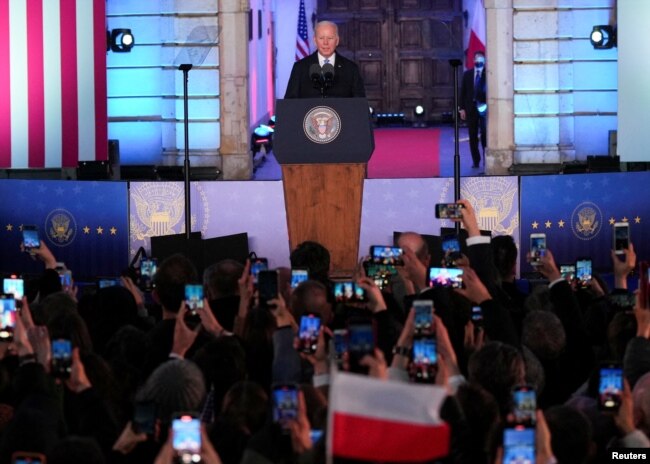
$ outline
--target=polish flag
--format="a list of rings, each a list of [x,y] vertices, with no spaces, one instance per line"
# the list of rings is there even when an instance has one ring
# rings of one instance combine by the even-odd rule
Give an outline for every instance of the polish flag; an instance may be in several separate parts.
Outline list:
[[[439,417],[440,407],[447,394],[446,390],[436,386],[420,385],[391,381],[383,381],[364,376],[344,373],[334,373],[330,387],[330,395],[327,443],[328,458],[337,457],[370,461],[393,462],[422,462],[445,456],[449,453],[450,429]]]
[[[76,167],[79,161],[103,160],[107,157],[106,13],[106,0],[0,0],[0,168],[43,168]]]
[[[485,9],[483,5],[483,0],[474,0],[474,8],[472,16],[472,22],[466,58],[466,68],[470,69],[474,67],[474,55],[477,51],[481,51],[485,53],[486,35],[486,20]]]

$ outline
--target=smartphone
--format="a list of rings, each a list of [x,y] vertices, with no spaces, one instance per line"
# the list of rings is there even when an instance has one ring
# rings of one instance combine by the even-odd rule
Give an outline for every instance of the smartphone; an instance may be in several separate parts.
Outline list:
[[[338,329],[333,331],[333,339],[335,358],[338,360],[342,360],[343,356],[348,350],[348,329]]]
[[[367,355],[373,355],[376,344],[375,330],[371,320],[361,319],[357,320],[353,320],[348,323],[348,349],[349,367],[351,372],[366,374],[368,373],[368,368],[360,364],[361,359]]]
[[[373,263],[397,266],[404,266],[403,257],[403,249],[399,247],[381,246],[374,245],[370,247],[370,256]]]
[[[337,303],[352,303],[367,302],[367,296],[364,289],[353,281],[340,281],[334,283],[334,298]]]
[[[539,265],[541,257],[545,256],[547,247],[546,240],[546,233],[534,233],[530,235],[530,261],[531,265],[535,266]]]
[[[72,274],[70,270],[63,270],[59,275],[62,288],[64,291],[68,291],[72,286]]]
[[[513,405],[514,425],[522,425],[526,427],[533,427],[536,422],[536,412],[537,408],[536,397],[536,392],[533,387],[526,385],[521,385],[514,387],[512,395]]]
[[[52,351],[51,372],[54,377],[59,378],[69,378],[71,373],[72,365],[72,345],[70,340],[64,339],[56,339],[52,341]]]
[[[256,258],[251,260],[250,268],[250,272],[253,278],[253,282],[256,286],[258,282],[258,276],[260,272],[264,270],[268,270],[268,258]]]
[[[563,264],[565,265],[560,265],[560,273],[563,278],[569,282],[571,282],[574,280],[576,273],[576,268],[575,264]]]
[[[8,278],[4,278],[3,283],[3,293],[8,294],[13,294],[14,298],[16,301],[16,307],[19,308],[22,306],[22,299],[24,295],[24,280],[14,275]]]
[[[434,383],[437,370],[437,364],[438,360],[437,353],[437,345],[435,336],[426,336],[413,339],[413,344],[412,357],[410,369],[412,379],[417,383]]]
[[[304,268],[291,268],[291,288],[294,289],[301,283],[309,279],[308,270]]]
[[[649,280],[650,266],[647,261],[640,261],[639,264],[639,275],[638,298],[639,304],[646,309],[650,309],[649,293]]]
[[[184,319],[185,324],[193,331],[201,322],[201,311],[204,306],[203,302],[204,296],[203,286],[199,284],[187,284],[185,287],[185,303],[188,310],[185,314]]]
[[[298,402],[298,389],[296,385],[292,384],[282,384],[280,385],[273,385],[272,390],[273,416],[274,422],[279,425],[284,433],[289,433],[289,421],[295,419],[297,416]]]
[[[414,321],[415,331],[415,335],[424,335],[433,333],[433,314],[434,308],[432,300],[413,300],[413,306],[415,313]]]
[[[12,464],[46,464],[46,456],[40,453],[16,451],[12,454],[11,461]]]
[[[23,241],[23,246],[26,251],[36,248],[40,248],[40,240],[38,230],[35,225],[24,225],[22,229]]]
[[[579,287],[584,288],[588,286],[591,281],[592,277],[592,263],[591,259],[587,258],[581,258],[576,261],[576,276],[578,283]]]
[[[446,267],[455,267],[455,261],[461,257],[460,249],[460,242],[457,235],[447,235],[442,237],[442,247],[444,260]]]
[[[155,431],[157,408],[155,401],[139,401],[135,403],[134,414],[132,422],[132,426],[135,433],[139,434],[144,433],[150,436],[154,435]]]
[[[520,426],[506,427],[503,434],[503,464],[514,464],[518,463],[535,464],[536,460],[535,432],[535,428],[531,428]]]
[[[274,270],[261,270],[258,275],[258,283],[259,301],[261,307],[268,307],[268,301],[278,297],[278,272]]]
[[[16,316],[16,301],[13,294],[2,293],[0,297],[1,308],[2,312],[0,318],[0,341],[12,341],[15,326]]]
[[[97,288],[100,289],[107,288],[115,286],[121,286],[121,282],[120,278],[99,278],[97,281]]]
[[[620,407],[623,389],[623,370],[620,364],[613,363],[607,364],[601,366],[599,372],[598,388],[599,402],[599,409],[605,411],[616,411]]]
[[[431,267],[429,270],[429,287],[439,287],[462,288],[462,276],[463,272],[461,269],[451,268],[443,268]]]
[[[148,292],[152,291],[153,287],[153,282],[155,275],[157,271],[157,260],[154,258],[142,258],[140,264],[140,277],[139,288],[144,291]]]
[[[201,442],[201,424],[198,415],[187,413],[177,414],[172,421],[172,447],[176,456],[178,461],[182,463],[192,463],[201,461],[200,456],[202,443]]]
[[[321,319],[318,315],[312,314],[302,315],[300,322],[299,335],[299,350],[305,353],[312,354],[316,351],[321,325]]]
[[[483,327],[483,317],[482,308],[479,306],[473,306],[472,308],[471,319],[473,323],[475,328],[479,328]]]
[[[616,222],[613,226],[613,247],[615,254],[620,255],[625,255],[625,250],[629,247],[630,239],[630,230],[629,223],[623,222]]]
[[[370,261],[364,261],[363,265],[366,276],[372,279],[377,286],[382,290],[386,289],[390,283],[390,276],[396,272],[394,266],[389,266],[381,264],[377,264]]]
[[[462,219],[462,210],[463,208],[462,204],[454,203],[447,203],[443,204],[435,204],[435,217],[439,219]]]

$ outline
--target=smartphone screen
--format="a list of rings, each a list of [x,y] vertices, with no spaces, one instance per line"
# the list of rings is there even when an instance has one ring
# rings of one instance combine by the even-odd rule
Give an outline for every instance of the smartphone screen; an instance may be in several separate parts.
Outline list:
[[[13,276],[12,277],[3,279],[3,293],[8,294],[13,294],[14,298],[17,302],[22,301],[24,294],[24,280]]]
[[[0,329],[0,341],[12,341],[15,326],[16,316],[16,301],[12,294],[2,294],[0,297],[0,302],[2,305],[2,309]]]
[[[461,269],[449,268],[443,268],[431,267],[429,270],[429,287],[439,287],[462,288],[462,276],[463,272]]]
[[[70,270],[65,270],[60,273],[60,280],[62,288],[65,291],[69,290],[72,286],[72,275]]]
[[[573,263],[569,265],[561,265],[560,268],[560,273],[563,278],[569,282],[572,282],[575,277],[576,271],[576,267]]]
[[[623,255],[625,250],[629,247],[630,232],[629,223],[618,222],[614,224],[613,234],[614,248],[616,254]]]
[[[503,464],[515,464],[520,463],[535,464],[536,460],[535,433],[535,429],[521,426],[516,426],[512,428],[509,427],[504,429],[503,442],[504,449],[503,456]]]
[[[433,300],[415,300],[413,303],[413,307],[415,312],[414,323],[416,335],[429,334],[433,331]]]
[[[420,383],[431,383],[435,382],[435,377],[437,370],[437,344],[434,336],[414,338],[412,354],[411,375],[414,381]]]
[[[140,283],[139,287],[144,291],[151,291],[153,288],[153,280],[157,271],[157,260],[153,258],[149,259],[143,258],[140,263]]]
[[[532,387],[523,385],[522,386],[518,386],[513,389],[513,406],[514,423],[517,425],[522,425],[527,427],[535,425],[536,419],[536,411],[537,407],[536,400],[536,392]]]
[[[335,356],[338,360],[342,359],[344,354],[348,351],[348,329],[336,329],[333,334]]]
[[[530,259],[532,265],[538,265],[540,261],[541,257],[545,256],[546,251],[547,247],[546,242],[546,235],[543,233],[535,233],[530,235]]]
[[[291,288],[295,289],[300,283],[309,280],[308,269],[292,268],[291,273]]]
[[[204,297],[203,286],[199,284],[186,284],[185,287],[185,301],[187,308],[191,311],[195,311],[203,309],[203,301]]]
[[[299,343],[300,351],[312,354],[316,351],[317,345],[321,324],[321,319],[318,315],[311,314],[301,316],[299,332]]]
[[[359,364],[361,360],[367,354],[373,355],[375,346],[375,333],[374,328],[371,322],[361,321],[357,322],[351,322],[348,326],[348,347],[350,371],[364,374],[368,372],[368,368]]]
[[[591,280],[592,276],[592,263],[590,259],[579,259],[576,263],[576,276],[578,283],[580,287],[587,287]]]
[[[461,257],[460,249],[460,241],[456,235],[450,235],[442,237],[442,249],[446,267],[451,267],[455,265],[455,261]]]
[[[98,288],[101,289],[116,286],[121,286],[121,280],[118,278],[101,278],[103,279],[98,279],[97,284]]]
[[[66,339],[57,339],[52,341],[52,376],[59,378],[69,378],[71,373],[72,365],[72,348],[71,341]]]
[[[199,462],[199,458],[201,450],[201,427],[199,418],[189,414],[183,414],[172,420],[172,446],[177,455],[181,457],[181,462]]]
[[[334,298],[337,303],[355,303],[367,301],[367,297],[364,289],[352,281],[334,282]]]
[[[298,400],[298,390],[296,386],[291,384],[287,384],[283,385],[277,385],[273,386],[272,394],[273,410],[273,419],[275,423],[279,424],[281,428],[285,433],[289,433],[289,421],[295,419],[297,416]]]
[[[268,301],[278,297],[278,275],[277,271],[264,270],[259,272],[258,279],[259,302],[262,307],[268,307]]]
[[[398,247],[384,246],[379,246],[375,245],[370,247],[370,253],[371,259],[374,263],[379,264],[389,265],[396,266],[403,266],[403,252],[402,248]]]
[[[462,205],[455,203],[447,203],[445,204],[436,204],[435,209],[435,217],[439,219],[462,219]]]
[[[599,396],[599,406],[601,410],[614,411],[618,409],[621,403],[621,398],[623,390],[623,372],[621,367],[617,365],[608,365],[600,368],[599,375],[599,388],[598,392]]]
[[[390,283],[390,279],[391,275],[395,273],[395,267],[387,265],[373,263],[372,261],[364,261],[363,264],[366,276],[373,279],[374,283],[382,290],[388,287]]]
[[[157,407],[155,402],[151,401],[138,401],[135,405],[133,421],[133,428],[136,433],[144,433],[148,435],[153,435],[155,432],[155,428]]]
[[[46,456],[40,453],[22,452],[18,451],[13,454],[11,462],[13,464],[46,464]]]
[[[258,276],[260,272],[264,270],[268,270],[268,262],[267,258],[258,258],[251,260],[250,271],[252,276],[254,284],[257,285],[258,281]]]
[[[33,248],[40,248],[40,240],[38,231],[35,225],[29,226],[25,225],[22,230],[23,240],[23,245],[26,250],[29,250]]]
[[[484,326],[483,325],[483,317],[482,308],[479,306],[473,306],[472,309],[471,319],[475,327],[475,328]]]

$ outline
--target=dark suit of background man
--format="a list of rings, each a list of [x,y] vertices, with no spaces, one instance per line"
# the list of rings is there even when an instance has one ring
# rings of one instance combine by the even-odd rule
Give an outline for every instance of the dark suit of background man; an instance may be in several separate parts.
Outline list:
[[[321,98],[321,90],[311,81],[310,68],[313,64],[320,64],[321,68],[326,63],[332,64],[335,70],[332,86],[326,89],[325,96],[330,97],[365,97],[365,89],[357,64],[335,52],[339,42],[338,29],[335,23],[327,21],[321,21],[315,26],[314,35],[314,41],[318,50],[314,53],[298,62],[294,63],[284,98]]]
[[[460,117],[467,122],[469,137],[470,148],[473,161],[473,168],[478,168],[481,160],[481,154],[479,150],[479,129],[480,131],[480,139],[484,156],[486,145],[486,121],[485,114],[480,115],[476,105],[486,103],[486,87],[485,64],[485,57],[484,53],[479,51],[474,54],[474,68],[465,71],[462,80],[460,104]]]

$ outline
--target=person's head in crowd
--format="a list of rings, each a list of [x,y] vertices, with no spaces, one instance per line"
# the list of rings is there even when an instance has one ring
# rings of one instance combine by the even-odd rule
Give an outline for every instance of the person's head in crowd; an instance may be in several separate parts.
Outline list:
[[[244,267],[240,262],[232,259],[225,259],[211,265],[205,269],[203,276],[203,284],[206,291],[206,296],[209,300],[213,300],[230,296],[238,295],[239,291],[238,280],[243,273]]]
[[[206,395],[206,388],[202,372],[194,362],[186,360],[176,359],[165,362],[154,370],[136,396],[138,401],[153,401],[157,407],[157,415],[163,424],[170,424],[175,413],[185,411],[199,411]]]
[[[617,435],[617,430],[612,414],[605,414],[599,410],[598,401],[593,396],[575,395],[568,400],[564,405],[579,411],[588,419],[590,426],[593,444],[590,453],[596,456],[590,462],[598,463],[605,462],[610,456],[606,449],[612,438]]]
[[[35,324],[40,325],[46,324],[46,321],[54,315],[64,311],[73,312],[77,312],[77,304],[73,298],[68,294],[62,291],[59,291],[48,296],[40,300],[39,304],[31,305],[30,307]]]
[[[196,269],[190,260],[185,256],[181,254],[175,254],[164,260],[160,265],[154,277],[154,297],[163,308],[164,312],[163,317],[169,318],[174,317],[178,312],[185,296],[185,285],[199,282]]]
[[[11,454],[18,451],[45,454],[65,433],[65,425],[60,411],[56,410],[55,405],[48,405],[50,408],[40,408],[33,404],[25,405],[17,410],[5,428],[0,438],[0,462],[9,463]]]
[[[566,335],[562,323],[554,313],[547,311],[530,311],[524,318],[522,326],[522,344],[529,348],[540,360],[545,361],[552,360],[558,358],[563,351],[566,345]]]
[[[492,395],[478,384],[468,383],[460,386],[457,391],[456,398],[459,403],[465,417],[469,430],[467,448],[472,454],[472,462],[486,461],[486,456],[491,456],[493,444],[497,439],[501,421],[498,404]]]
[[[99,445],[94,439],[78,436],[69,436],[57,442],[50,450],[47,455],[47,464],[69,464],[73,463],[94,464],[104,464],[106,461]]]
[[[85,322],[78,312],[76,306],[76,302],[67,294],[63,292],[59,292],[51,295],[44,299],[41,306],[39,314],[39,324],[43,324],[47,326],[49,334],[51,340],[58,339],[67,339],[71,341],[73,347],[78,347],[82,353],[88,353],[93,351],[93,346],[91,337]]]
[[[544,311],[551,312],[553,309],[553,304],[551,300],[550,293],[547,285],[534,285],[524,302],[524,308],[525,312],[540,311]]]
[[[525,365],[521,352],[512,346],[501,342],[492,341],[487,343],[479,350],[472,354],[468,363],[468,374],[470,382],[477,383],[484,388],[494,396],[504,417],[511,408],[512,402],[512,388],[525,382]]]
[[[553,452],[558,464],[581,464],[586,462],[592,451],[592,434],[591,425],[588,419],[583,413],[576,409],[568,406],[561,405],[552,407],[543,412],[551,435],[551,445]]]
[[[608,326],[607,333],[609,351],[611,360],[622,361],[624,356],[626,347],[629,341],[636,335],[637,327],[637,323],[633,314],[621,311],[615,314]]]
[[[640,377],[634,385],[632,394],[634,407],[634,422],[636,427],[640,430],[645,433],[646,436],[650,437],[650,372]]]
[[[313,280],[309,280],[299,284],[294,291],[291,298],[290,306],[295,318],[299,320],[302,315],[308,313],[315,313],[319,315],[324,325],[328,325],[331,321],[333,317],[331,305],[328,301],[328,291],[324,284],[318,281]]]
[[[526,346],[521,346],[525,364],[525,383],[533,387],[538,395],[542,393],[544,389],[546,381],[546,375],[543,366],[537,356]]]
[[[41,301],[48,296],[54,293],[60,292],[63,290],[60,277],[57,271],[53,269],[46,269],[39,280],[38,287],[38,300]]]
[[[328,282],[329,278],[330,264],[330,253],[324,246],[319,243],[312,241],[305,241],[300,244],[291,252],[290,259],[292,268],[304,268],[308,269],[310,279],[318,280],[322,282]]]
[[[505,282],[514,282],[516,275],[516,267],[518,252],[517,247],[512,236],[508,235],[501,235],[492,238],[491,242],[494,262],[501,280]]]
[[[430,255],[428,245],[422,236],[415,232],[404,232],[399,235],[397,242],[398,246],[403,249],[409,249],[414,252],[419,261],[428,267],[430,263]]]
[[[261,386],[254,382],[242,381],[234,384],[227,392],[223,399],[221,418],[233,426],[236,427],[250,435],[252,435],[262,428],[267,418],[269,408],[268,407],[269,398],[267,394]]]

